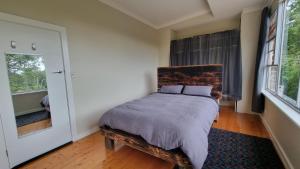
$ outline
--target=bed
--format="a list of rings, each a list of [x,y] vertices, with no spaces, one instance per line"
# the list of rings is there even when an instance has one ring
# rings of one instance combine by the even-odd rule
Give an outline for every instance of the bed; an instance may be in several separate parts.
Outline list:
[[[212,124],[218,115],[219,110],[218,101],[222,96],[222,75],[223,69],[222,65],[197,65],[199,66],[177,67],[164,67],[158,68],[158,88],[168,85],[187,85],[200,86],[212,85],[211,97],[207,97],[191,95],[159,93],[153,93],[148,96],[122,104],[106,112],[99,120],[100,131],[105,137],[105,143],[107,149],[114,149],[114,141],[120,142],[131,147],[168,161],[174,163],[176,168],[180,168],[189,169],[187,168],[201,169],[207,156],[208,142],[207,137]]]
[[[49,100],[49,96],[47,95],[45,96],[41,99],[40,104],[46,111],[50,113],[51,112]]]

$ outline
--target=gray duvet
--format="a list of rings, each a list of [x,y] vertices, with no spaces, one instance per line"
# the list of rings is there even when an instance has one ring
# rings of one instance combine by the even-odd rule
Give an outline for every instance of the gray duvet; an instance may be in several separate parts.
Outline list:
[[[110,110],[103,115],[100,120],[100,126],[108,126],[114,129],[118,129],[135,135],[138,135],[145,139],[148,143],[162,148],[168,150],[179,148],[189,157],[194,169],[201,169],[208,154],[208,137],[209,131],[219,109],[218,105],[214,99],[206,97],[169,94],[155,93],[140,99],[125,103]]]

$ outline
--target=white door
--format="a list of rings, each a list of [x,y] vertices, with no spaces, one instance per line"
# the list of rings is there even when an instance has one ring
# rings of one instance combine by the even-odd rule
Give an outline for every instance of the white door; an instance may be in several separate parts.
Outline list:
[[[2,126],[2,122],[0,118],[0,168],[3,169],[9,169],[9,165],[8,160],[6,153],[6,149],[4,137]]]
[[[13,167],[37,156],[71,141],[71,134],[69,113],[64,68],[61,36],[59,32],[52,30],[39,28],[37,27],[14,23],[0,20],[0,110],[8,154],[10,167]]]

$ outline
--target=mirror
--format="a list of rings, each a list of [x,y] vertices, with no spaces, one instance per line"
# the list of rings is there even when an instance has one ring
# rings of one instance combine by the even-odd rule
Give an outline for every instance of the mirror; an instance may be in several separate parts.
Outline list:
[[[37,55],[17,54],[6,54],[6,58],[9,81],[10,88],[14,110],[14,112],[18,134],[18,136],[21,136],[44,129],[48,128],[52,126],[51,117],[51,113],[49,100],[47,87],[46,74],[46,68],[42,56]]]

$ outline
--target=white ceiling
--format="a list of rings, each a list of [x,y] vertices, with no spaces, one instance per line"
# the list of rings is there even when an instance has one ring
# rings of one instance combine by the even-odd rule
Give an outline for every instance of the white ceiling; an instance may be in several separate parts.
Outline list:
[[[98,0],[142,22],[156,29],[168,27],[171,28],[174,24],[174,29],[178,28],[178,25],[182,22],[189,22],[188,26],[191,26],[215,20],[236,17],[245,9],[260,8],[266,4],[269,0]],[[184,28],[181,25],[180,29]]]

